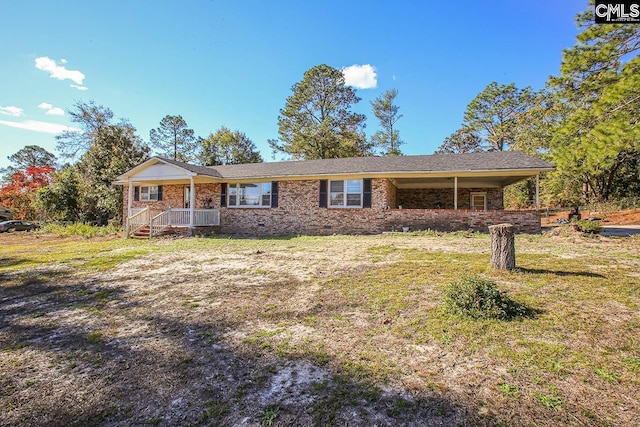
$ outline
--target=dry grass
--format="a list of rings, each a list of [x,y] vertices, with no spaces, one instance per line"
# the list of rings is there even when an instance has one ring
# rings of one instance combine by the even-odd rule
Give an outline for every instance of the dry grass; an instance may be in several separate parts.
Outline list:
[[[20,234],[0,236],[0,425],[462,425],[636,425],[640,412],[640,239],[587,238],[580,236],[517,236],[517,271],[505,272],[489,271],[489,236],[464,233],[442,235],[417,233],[353,237],[346,236],[255,239],[200,238],[145,241],[58,238]],[[469,272],[495,280],[510,296],[535,310],[536,316],[508,322],[471,320],[447,314],[442,308],[444,286]]]

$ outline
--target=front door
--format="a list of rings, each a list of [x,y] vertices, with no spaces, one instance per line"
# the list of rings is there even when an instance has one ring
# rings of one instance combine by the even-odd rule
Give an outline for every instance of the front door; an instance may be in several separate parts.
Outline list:
[[[487,206],[486,197],[486,193],[471,193],[471,199],[470,203],[471,207],[471,210],[486,210]]]
[[[190,186],[184,186],[184,203],[183,201],[184,208],[189,209],[190,207],[190,199],[191,201],[190,192]]]

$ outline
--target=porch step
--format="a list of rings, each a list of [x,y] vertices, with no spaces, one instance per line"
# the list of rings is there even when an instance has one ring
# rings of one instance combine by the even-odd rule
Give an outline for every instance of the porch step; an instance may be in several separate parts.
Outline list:
[[[132,238],[146,239],[150,238],[150,226],[144,226],[133,233],[129,236]],[[154,237],[157,237],[176,233],[176,228],[172,227],[169,227],[154,235]]]
[[[141,228],[140,228],[130,235],[131,236],[129,237],[142,239],[143,238],[150,238],[150,228],[149,226],[145,226]]]

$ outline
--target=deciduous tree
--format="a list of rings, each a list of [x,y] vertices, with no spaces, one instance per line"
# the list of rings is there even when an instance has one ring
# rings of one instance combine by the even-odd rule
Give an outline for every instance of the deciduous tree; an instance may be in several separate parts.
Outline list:
[[[226,127],[222,127],[214,133],[209,134],[206,138],[201,138],[197,140],[198,153],[197,157],[198,161],[201,165],[216,165],[229,164],[258,163],[263,161],[263,160],[254,143],[243,133],[239,131],[232,131]]]
[[[514,83],[506,85],[492,82],[479,94],[471,101],[466,110],[461,128],[445,140],[438,151],[443,152],[506,151],[516,143],[516,136],[519,123],[523,115],[532,104],[534,97],[530,88],[518,89]]]
[[[96,105],[94,101],[77,101],[68,113],[72,122],[80,126],[80,130],[68,130],[56,135],[57,145],[57,150],[63,158],[76,159],[90,148],[97,132],[104,127],[113,124],[114,113],[108,108],[100,105]]]
[[[91,211],[90,207],[83,206],[84,199],[85,185],[83,179],[76,166],[71,166],[53,175],[53,183],[48,186],[40,188],[37,193],[36,204],[43,213],[46,218],[61,221],[86,221],[85,212]]]
[[[6,168],[0,169],[0,171],[4,174],[3,181],[6,182],[10,182],[14,173],[18,171],[24,171],[27,167],[36,166],[55,166],[56,160],[56,156],[40,146],[34,145],[28,145],[6,158],[12,163],[12,164]]]
[[[437,151],[439,153],[466,153],[484,151],[481,138],[469,129],[465,127],[462,127],[447,137]]]
[[[0,204],[12,210],[18,219],[36,219],[37,214],[34,203],[38,189],[49,185],[52,180],[52,175],[55,170],[54,166],[29,166],[22,170],[17,171],[13,174],[11,182],[0,189]]]
[[[93,103],[77,102],[74,110],[69,112],[72,119],[80,127],[80,131],[66,132],[58,136],[59,149],[66,152],[67,157],[72,153],[81,156],[77,166],[83,182],[82,209],[82,219],[104,223],[111,219],[120,217],[122,213],[122,189],[112,183],[118,176],[147,158],[149,149],[137,135],[134,127],[125,119],[120,119],[117,123],[113,122],[114,114],[110,109]]]
[[[303,79],[292,87],[293,94],[287,99],[285,107],[281,110],[278,120],[281,143],[271,140],[270,144],[274,152],[283,152],[296,159],[321,159],[367,155],[371,153],[363,131],[365,116],[351,111],[352,106],[360,101],[354,88],[345,85],[344,77],[341,71],[327,65],[318,65],[305,72]]]
[[[103,224],[112,219],[120,219],[122,212],[122,188],[112,184],[116,177],[140,163],[148,157],[149,148],[145,146],[137,135],[134,126],[123,120],[120,124],[104,127],[97,133],[91,147],[82,157],[78,165],[80,171],[88,185],[84,205],[93,207],[91,212],[85,212],[86,216]]]

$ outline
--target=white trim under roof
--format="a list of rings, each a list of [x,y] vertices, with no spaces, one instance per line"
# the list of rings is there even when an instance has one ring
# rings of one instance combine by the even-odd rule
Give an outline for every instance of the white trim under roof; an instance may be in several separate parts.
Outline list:
[[[198,175],[197,174],[179,166],[169,163],[157,158],[153,158],[146,161],[123,174],[117,177],[115,184],[126,184],[132,181],[137,182],[167,181],[171,181],[183,179],[189,180]]]

